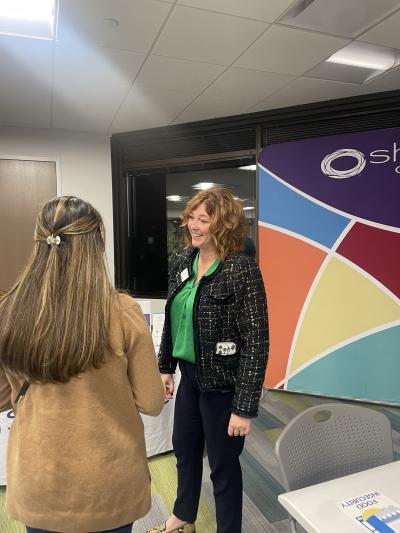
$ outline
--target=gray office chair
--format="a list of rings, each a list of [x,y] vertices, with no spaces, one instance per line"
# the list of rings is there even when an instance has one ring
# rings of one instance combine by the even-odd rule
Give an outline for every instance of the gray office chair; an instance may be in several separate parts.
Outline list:
[[[382,413],[362,406],[341,403],[326,403],[307,409],[295,417],[286,427],[277,440],[275,449],[282,475],[284,488],[287,492],[391,462],[393,461],[393,446],[390,420]],[[293,533],[300,531],[294,519],[290,518],[290,526]]]

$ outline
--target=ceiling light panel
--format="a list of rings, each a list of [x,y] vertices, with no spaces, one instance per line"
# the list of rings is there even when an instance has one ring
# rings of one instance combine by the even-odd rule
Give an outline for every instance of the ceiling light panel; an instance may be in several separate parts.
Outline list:
[[[307,72],[304,76],[310,78],[315,78],[323,80],[329,80],[355,84],[360,85],[364,83],[369,77],[374,76],[375,72],[373,69],[357,68],[353,66],[334,63],[330,63],[326,61]]]
[[[371,80],[377,76],[397,66],[400,62],[400,51],[395,49],[378,46],[360,42],[352,42],[329,58],[306,73],[304,76],[358,84],[362,84]]]
[[[186,197],[184,197],[180,195],[168,195],[170,196],[166,196],[166,198],[168,201],[175,202],[180,202],[184,201]]]
[[[0,0],[0,33],[4,34],[51,40],[55,38],[56,32],[56,25],[58,4],[57,0],[35,0],[35,3],[31,0]]]
[[[221,184],[210,182],[200,182],[198,183],[193,185],[192,188],[196,190],[207,190],[213,187],[217,187],[221,186]]]
[[[294,26],[301,28],[311,29],[325,33],[354,38],[373,26],[395,11],[399,6],[399,0],[334,0],[297,0],[291,7],[278,21],[283,24]]]
[[[398,51],[390,48],[372,45],[360,42],[354,42],[340,50],[327,59],[328,62],[336,63],[344,65],[348,65],[368,69],[384,71],[395,66],[397,58]]]

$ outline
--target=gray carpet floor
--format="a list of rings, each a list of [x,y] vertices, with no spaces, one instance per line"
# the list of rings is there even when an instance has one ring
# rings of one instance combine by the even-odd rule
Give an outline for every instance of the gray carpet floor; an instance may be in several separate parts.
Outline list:
[[[275,442],[285,425],[298,413],[311,406],[335,400],[279,391],[266,391],[261,401],[259,415],[254,421],[252,433],[246,438],[246,443],[241,460],[243,469],[244,491],[243,533],[289,533],[288,515],[277,500],[277,496],[284,491],[274,450]],[[172,508],[176,490],[175,458],[172,453],[153,457],[149,462],[152,478],[152,509],[145,517],[134,524],[132,533],[145,533],[146,529],[161,523],[166,519]],[[205,458],[201,501],[198,519],[196,523],[197,533],[215,533],[215,512],[207,458]],[[368,404],[373,408],[384,412],[390,420],[392,427],[395,460],[400,459],[400,408],[380,406],[375,404]],[[0,533],[24,533],[25,529],[22,525],[10,520],[4,509],[5,488],[0,491]]]

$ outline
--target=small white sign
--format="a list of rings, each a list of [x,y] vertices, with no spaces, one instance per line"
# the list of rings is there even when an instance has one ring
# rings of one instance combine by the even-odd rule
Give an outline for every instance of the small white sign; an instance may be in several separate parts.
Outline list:
[[[384,495],[378,490],[370,490],[363,493],[345,500],[338,503],[339,508],[360,525],[366,531],[381,533],[400,533],[400,505]]]
[[[155,346],[155,347],[159,347],[161,343],[161,340],[164,323],[165,318],[165,314],[163,313],[154,313],[153,316],[153,323],[152,332],[153,342]]]

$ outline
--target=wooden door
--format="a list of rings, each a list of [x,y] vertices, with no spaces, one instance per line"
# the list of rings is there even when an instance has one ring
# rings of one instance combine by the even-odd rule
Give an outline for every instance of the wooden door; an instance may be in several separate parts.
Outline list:
[[[56,163],[51,161],[37,161],[0,159],[0,291],[7,291],[11,287],[22,270],[31,252],[33,245],[33,236],[36,217],[42,205],[57,194]]]

